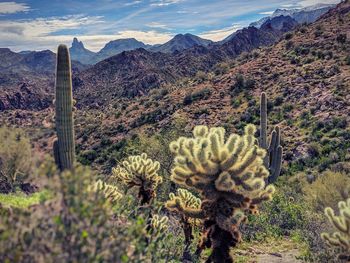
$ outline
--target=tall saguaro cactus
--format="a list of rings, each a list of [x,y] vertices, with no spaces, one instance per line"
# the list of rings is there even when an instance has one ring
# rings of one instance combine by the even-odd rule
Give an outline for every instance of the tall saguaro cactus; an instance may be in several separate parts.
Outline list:
[[[264,159],[264,163],[265,167],[269,170],[270,175],[267,179],[267,183],[274,183],[277,179],[280,174],[282,161],[282,147],[280,144],[280,137],[281,139],[280,128],[277,126],[275,127],[271,134],[270,144],[268,146],[267,141],[267,98],[265,93],[263,92],[260,99],[260,137],[259,144],[261,148],[265,149],[267,153]]]
[[[71,65],[68,48],[64,45],[60,44],[58,48],[57,56],[56,79],[56,88],[55,113],[57,139],[54,143],[54,152],[55,162],[61,171],[68,169],[69,171],[74,167],[75,153],[74,133],[73,120],[73,103],[72,88]]]

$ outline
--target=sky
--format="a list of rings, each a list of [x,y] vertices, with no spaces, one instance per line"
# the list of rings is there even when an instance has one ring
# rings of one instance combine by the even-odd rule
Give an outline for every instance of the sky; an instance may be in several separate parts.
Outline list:
[[[5,1],[0,1],[0,47],[7,47],[14,51],[31,50],[40,50],[49,49],[55,51],[58,44],[63,43],[70,46],[73,38],[76,37],[84,43],[85,47],[93,51],[98,51],[109,41],[122,38],[135,38],[147,44],[163,44],[179,33],[191,33],[207,39],[218,41],[223,39],[237,30],[242,28],[259,19],[272,13],[276,8],[298,8],[321,3],[337,3],[341,0],[284,0],[280,1],[270,0],[135,0],[48,0]]]

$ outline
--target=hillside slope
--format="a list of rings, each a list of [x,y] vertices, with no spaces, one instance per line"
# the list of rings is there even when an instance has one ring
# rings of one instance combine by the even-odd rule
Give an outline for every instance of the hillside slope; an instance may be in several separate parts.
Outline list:
[[[78,101],[81,106],[89,106],[93,101],[101,106],[106,106],[114,99],[120,97],[132,97],[146,94],[149,90],[161,87],[168,84],[173,84],[180,79],[188,77],[194,77],[199,71],[207,72],[211,70],[219,63],[233,59],[243,52],[248,52],[256,48],[271,45],[277,41],[285,32],[293,29],[295,25],[295,21],[288,17],[278,17],[268,21],[259,29],[252,27],[243,29],[238,32],[223,44],[217,45],[211,45],[207,47],[197,45],[182,51],[171,54],[157,52],[155,53],[142,49],[125,52],[107,59],[93,66],[87,70],[79,74],[76,88]],[[275,27],[277,23],[279,27]]]

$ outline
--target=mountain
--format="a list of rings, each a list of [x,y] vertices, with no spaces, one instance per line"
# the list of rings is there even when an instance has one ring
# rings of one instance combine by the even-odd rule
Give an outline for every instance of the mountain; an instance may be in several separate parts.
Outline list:
[[[0,48],[0,55],[1,59],[0,68],[0,111],[12,109],[21,109],[40,110],[49,106],[52,102],[53,96],[52,92],[55,78],[54,74],[56,65],[56,54],[49,50],[16,53],[7,48]],[[76,61],[72,61],[72,69],[74,74],[86,68],[87,67]]]
[[[161,45],[156,46],[149,49],[150,50],[155,52],[172,53],[176,51],[182,51],[197,45],[206,47],[213,42],[210,40],[203,39],[197,36],[188,33],[186,34],[179,34],[177,35],[169,41]]]
[[[282,34],[293,29],[298,23],[292,18],[288,16],[279,16],[277,17],[269,18],[264,22],[260,28],[253,27],[251,26],[247,28],[242,29],[235,32],[223,40],[218,43],[223,44],[230,42],[228,45],[230,45],[234,42],[241,42],[245,40],[243,39],[254,41],[260,41],[260,44],[267,45],[273,44]]]
[[[276,9],[272,15],[267,17],[265,17],[256,22],[251,23],[250,26],[253,26],[259,28],[268,20],[275,17],[282,16],[289,16],[296,20],[299,24],[306,23],[310,23],[314,22],[320,17],[331,9],[335,7],[335,5],[327,4],[318,4],[316,5],[315,5],[303,8],[295,9]]]
[[[121,53],[124,51],[134,50],[140,48],[146,48],[150,47],[150,46],[143,43],[143,42],[139,41],[134,38],[129,38],[125,39],[120,39],[108,42],[93,58],[94,63],[96,63],[110,57]]]
[[[69,50],[70,51],[71,59],[74,60],[75,60],[87,65],[92,63],[92,59],[95,55],[95,53],[85,48],[83,43],[76,38],[74,38],[72,44],[72,45]]]
[[[175,83],[182,78],[195,76],[198,71],[209,72],[216,64],[236,57],[243,52],[248,52],[256,48],[274,44],[286,31],[293,29],[296,22],[291,17],[277,17],[268,22],[260,29],[253,27],[246,28],[238,31],[228,40],[223,44],[204,46],[196,45],[185,50],[172,53],[153,52],[143,49],[139,49],[125,52],[102,61],[91,67],[77,76],[77,84],[76,89],[80,105],[88,107],[92,105],[106,106],[114,99],[122,97],[133,97],[146,94],[152,89],[159,88],[165,85]]]

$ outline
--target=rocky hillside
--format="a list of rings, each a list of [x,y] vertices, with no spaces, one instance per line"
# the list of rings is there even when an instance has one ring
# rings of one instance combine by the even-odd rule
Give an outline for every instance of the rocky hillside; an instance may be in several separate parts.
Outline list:
[[[56,54],[48,50],[37,52],[16,53],[6,48],[1,48],[0,53],[1,60],[0,67],[0,111],[11,109],[28,109],[30,110],[47,108],[51,103],[53,98],[54,74],[56,59]],[[74,74],[86,68],[86,67],[78,62],[73,61],[72,64]]]
[[[286,32],[294,28],[295,22],[289,17],[278,17],[268,21],[259,29],[251,27],[240,30],[223,44],[213,45],[206,47],[197,45],[182,51],[171,54],[156,52],[150,52],[144,49],[140,49],[122,53],[107,59],[95,65],[78,75],[76,87],[79,105],[91,106],[94,101],[94,105],[105,106],[114,99],[120,97],[132,97],[146,94],[149,90],[161,87],[168,84],[172,84],[185,77],[193,77],[200,71],[207,72],[211,70],[215,67],[220,67],[219,63],[233,59],[243,52],[247,52],[259,47],[271,45],[277,41]],[[279,27],[274,27],[276,23]]]

